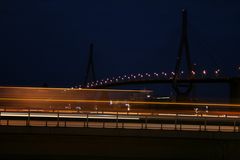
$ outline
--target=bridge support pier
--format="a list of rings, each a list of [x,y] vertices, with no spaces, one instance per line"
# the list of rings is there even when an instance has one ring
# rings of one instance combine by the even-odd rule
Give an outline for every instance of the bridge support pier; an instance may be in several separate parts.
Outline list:
[[[240,103],[240,78],[232,78],[229,83],[230,89],[230,98],[229,96],[230,103]]]

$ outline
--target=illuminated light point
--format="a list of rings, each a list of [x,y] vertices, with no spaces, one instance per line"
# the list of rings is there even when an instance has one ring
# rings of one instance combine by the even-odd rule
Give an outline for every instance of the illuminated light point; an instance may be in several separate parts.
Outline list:
[[[130,111],[130,104],[128,103],[124,105],[126,106],[128,111]]]
[[[205,75],[207,74],[207,71],[205,70],[204,69],[202,73]]]
[[[110,105],[114,104],[113,103],[112,99],[111,101],[110,99]]]
[[[175,73],[173,72],[170,73],[173,75],[175,75]]]
[[[196,72],[192,70],[191,72],[193,76],[194,74],[195,76]]]
[[[184,74],[184,71],[182,69],[181,74]]]

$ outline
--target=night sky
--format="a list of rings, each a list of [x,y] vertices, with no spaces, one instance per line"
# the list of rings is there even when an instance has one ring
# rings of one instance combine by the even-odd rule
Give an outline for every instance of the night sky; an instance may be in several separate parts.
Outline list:
[[[68,87],[82,83],[84,79],[88,57],[88,51],[89,43],[94,42],[94,60],[97,79],[122,75],[126,73],[159,72],[170,72],[174,70],[180,38],[181,12],[182,7],[188,9],[189,27],[189,36],[190,50],[192,61],[197,64],[198,70],[207,69],[209,73],[219,68],[224,75],[236,76],[240,75],[238,69],[240,54],[240,1],[234,0],[160,0],[92,0],[85,1],[77,0],[1,0],[0,5],[0,72],[1,76],[0,81],[0,85],[21,85],[40,86],[45,82],[54,87]]]

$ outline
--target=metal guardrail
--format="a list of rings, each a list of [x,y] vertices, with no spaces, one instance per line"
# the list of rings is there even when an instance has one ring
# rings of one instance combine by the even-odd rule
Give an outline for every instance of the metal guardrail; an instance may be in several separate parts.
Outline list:
[[[144,115],[139,113],[133,114],[129,114],[117,113],[115,114],[107,112],[86,113],[82,112],[83,113],[53,112],[30,112],[30,109],[29,112],[9,112],[4,111],[0,112],[0,125],[13,126],[30,126],[53,127],[79,127],[102,128],[112,128],[135,129],[146,129],[169,130],[177,130],[182,131],[186,130],[197,131],[210,131],[233,132],[240,132],[240,116],[231,116],[203,115],[167,114],[161,114],[153,115],[155,114]]]

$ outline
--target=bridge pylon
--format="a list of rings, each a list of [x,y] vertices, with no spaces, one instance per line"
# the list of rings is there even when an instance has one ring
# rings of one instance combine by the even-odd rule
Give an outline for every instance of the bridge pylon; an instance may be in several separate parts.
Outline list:
[[[86,70],[86,73],[84,81],[84,86],[87,86],[87,82],[90,81],[95,81],[96,79],[95,70],[94,70],[93,55],[93,43],[91,43],[89,47],[89,55],[88,53],[89,57],[88,62]]]
[[[188,39],[187,26],[187,11],[186,9],[182,9],[182,23],[181,32],[180,45],[178,50],[178,54],[176,63],[175,70],[173,77],[173,89],[175,90],[176,94],[176,100],[179,101],[185,101],[189,99],[190,92],[192,91],[193,85],[191,82],[187,83],[181,83],[177,81],[180,80],[181,76],[181,72],[180,67],[182,62],[184,51],[185,49],[185,53],[187,65],[186,75],[187,74],[185,78],[190,79],[194,78],[193,77],[193,66],[191,62],[189,47]]]

